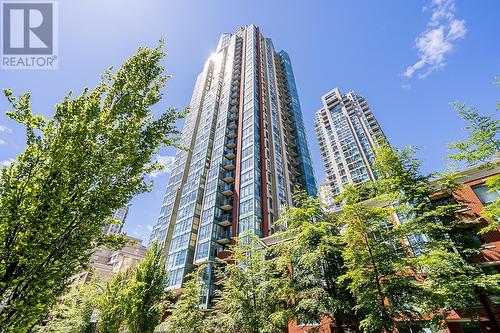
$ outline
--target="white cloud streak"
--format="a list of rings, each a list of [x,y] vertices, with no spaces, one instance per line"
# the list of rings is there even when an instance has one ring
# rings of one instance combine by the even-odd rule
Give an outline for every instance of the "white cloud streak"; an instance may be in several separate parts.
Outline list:
[[[1,139],[0,140],[0,145],[6,145],[7,143],[7,142]]]
[[[418,50],[419,60],[405,70],[404,76],[411,78],[416,72],[420,79],[425,78],[433,72],[442,68],[446,65],[446,56],[454,50],[454,41],[464,38],[467,32],[465,21],[456,18],[455,13],[456,9],[454,0],[432,0],[431,5],[423,9],[432,11],[431,19],[428,23],[425,31],[418,36],[415,41],[415,46]]]
[[[12,133],[12,130],[9,128],[5,126],[1,125],[0,126],[0,132],[8,133]]]
[[[12,158],[11,158],[7,160],[0,161],[0,167],[8,167],[16,160]]]
[[[150,178],[155,178],[160,176],[171,172],[175,158],[175,156],[165,156],[157,154],[152,162],[158,165],[162,166],[162,170],[155,170],[149,173]]]

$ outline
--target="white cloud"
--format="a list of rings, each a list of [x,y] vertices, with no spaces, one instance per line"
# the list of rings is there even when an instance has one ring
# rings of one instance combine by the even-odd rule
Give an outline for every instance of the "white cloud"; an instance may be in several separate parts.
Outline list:
[[[174,161],[175,161],[175,156],[165,156],[157,154],[154,159],[153,162],[163,167],[163,169],[161,170],[156,170],[152,171],[149,175],[150,177],[155,178],[160,176],[164,174],[170,173],[172,169]]]
[[[7,143],[7,142],[1,139],[0,140],[0,145],[6,145]]]
[[[464,20],[460,20],[455,17],[455,5],[454,0],[432,0],[431,5],[423,10],[432,10],[431,20],[428,22],[426,30],[417,37],[415,41],[415,46],[418,50],[419,60],[405,70],[404,75],[409,78],[418,72],[418,78],[425,78],[434,71],[443,68],[446,64],[446,56],[454,50],[454,41],[464,38],[467,30]]]
[[[11,165],[15,160],[16,159],[11,158],[7,160],[0,161],[0,167],[7,167]]]
[[[1,125],[0,126],[0,132],[11,133],[12,131],[11,129],[5,126]]]
[[[402,84],[401,87],[402,88],[406,90],[410,90],[412,89],[412,85],[410,84]]]

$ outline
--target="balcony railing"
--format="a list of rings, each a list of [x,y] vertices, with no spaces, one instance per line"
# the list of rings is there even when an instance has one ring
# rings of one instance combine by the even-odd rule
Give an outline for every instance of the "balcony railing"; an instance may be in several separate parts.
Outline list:
[[[223,181],[227,183],[230,183],[234,182],[235,173],[233,172],[227,172],[227,173],[223,175]]]
[[[230,138],[235,138],[237,135],[237,131],[235,130],[228,130],[227,132],[227,136]]]
[[[226,142],[226,147],[231,148],[235,148],[237,143],[237,141],[234,137],[233,139],[228,139]]]
[[[231,171],[235,169],[235,164],[236,164],[234,160],[226,160],[223,164],[224,169],[228,170],[226,171]]]
[[[236,154],[236,153],[235,149],[227,149],[226,151],[225,149],[224,155],[227,159],[231,160],[235,158]]]
[[[291,165],[296,166],[300,165],[300,161],[298,159],[294,158],[293,157],[290,161]]]
[[[221,193],[226,196],[231,196],[233,193],[233,186],[229,184],[225,184],[225,185],[221,187]]]
[[[230,243],[231,235],[230,231],[228,229],[227,231],[223,231],[219,233],[217,239],[218,237],[217,242],[221,244],[228,244]]]
[[[230,226],[232,223],[232,215],[230,214],[224,214],[220,215],[217,221],[219,225],[220,225],[224,227]]]
[[[300,176],[301,174],[300,170],[296,168],[292,168],[292,176],[295,177],[295,178]]]
[[[220,208],[225,211],[228,211],[232,209],[233,205],[233,200],[231,199],[223,199],[225,200],[221,200],[220,204]]]

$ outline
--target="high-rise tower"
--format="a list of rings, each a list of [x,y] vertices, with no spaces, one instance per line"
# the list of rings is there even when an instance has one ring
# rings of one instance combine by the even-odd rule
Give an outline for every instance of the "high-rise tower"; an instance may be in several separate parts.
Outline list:
[[[330,200],[334,196],[340,193],[346,185],[375,179],[376,176],[370,165],[374,158],[373,148],[379,137],[383,139],[384,135],[368,104],[364,98],[352,92],[343,94],[336,88],[321,97],[323,106],[316,114],[316,119],[314,125],[315,132],[319,143],[321,155],[325,168],[326,178],[322,183],[323,195]]]
[[[293,205],[292,195],[297,185],[312,195],[316,195],[316,184],[299,101],[291,64],[288,54],[284,51],[276,52],[271,39],[264,37],[258,27],[249,24],[233,34],[222,34],[216,51],[207,61],[197,79],[190,105],[191,110],[186,119],[182,136],[182,144],[191,149],[178,151],[162,205],[158,221],[152,232],[151,239],[158,239],[163,245],[167,260],[170,288],[177,288],[181,286],[184,276],[196,265],[207,263],[208,279],[211,279],[211,263],[215,257],[224,257],[232,238],[248,230],[263,238],[275,232],[275,221],[279,219],[286,205]],[[210,303],[211,290],[207,290],[206,305]]]
[[[113,220],[117,220],[120,224],[111,223],[113,224],[107,224],[103,229],[103,234],[113,235],[117,235],[122,234],[123,225],[124,225],[129,209],[129,205],[126,206],[118,209],[114,211],[112,218]]]

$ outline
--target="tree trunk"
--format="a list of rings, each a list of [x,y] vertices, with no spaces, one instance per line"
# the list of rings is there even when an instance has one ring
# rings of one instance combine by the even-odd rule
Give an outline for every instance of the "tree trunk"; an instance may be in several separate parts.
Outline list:
[[[334,323],[333,321],[330,325],[330,331],[333,333],[345,333],[345,331],[343,327],[343,322],[342,318],[338,317],[334,317]]]

